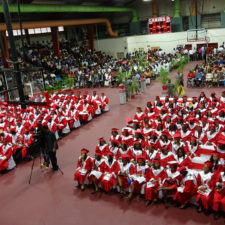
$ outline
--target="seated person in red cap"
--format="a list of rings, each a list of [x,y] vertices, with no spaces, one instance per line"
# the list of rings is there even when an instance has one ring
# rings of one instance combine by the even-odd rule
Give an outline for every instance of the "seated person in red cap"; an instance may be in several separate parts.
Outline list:
[[[185,147],[185,143],[182,141],[181,136],[179,132],[178,132],[174,134],[173,137],[174,140],[171,142],[171,151],[176,154],[177,150],[181,147]]]
[[[134,139],[132,134],[130,133],[128,129],[124,129],[122,134],[122,138],[121,143],[124,143],[128,146],[132,146],[133,144]]]
[[[208,211],[212,203],[213,193],[214,183],[213,174],[211,171],[212,166],[211,162],[207,161],[204,165],[203,171],[199,171],[197,175],[197,193],[196,200],[198,204],[198,212],[202,212],[203,209],[207,211]]]
[[[142,192],[143,195],[144,189],[143,191],[144,185],[146,181],[145,174],[146,176],[146,170],[148,167],[145,162],[145,159],[147,159],[143,156],[141,155],[137,157],[137,160],[135,164],[135,170],[134,174],[130,176],[132,182],[130,186],[129,191],[128,199],[131,199],[135,193],[136,194],[139,196]]]
[[[225,162],[223,158],[220,157],[220,153],[219,152],[215,152],[211,155],[210,160],[211,164],[212,162],[212,172],[216,175],[222,171],[223,171],[223,167],[225,166]]]
[[[131,158],[131,152],[132,154],[131,147],[129,147],[124,143],[122,143],[119,148],[117,152],[116,157],[117,160],[123,156],[121,155],[130,155]]]
[[[166,167],[170,161],[175,161],[175,157],[174,153],[170,152],[172,151],[169,151],[167,147],[162,148],[160,150],[162,151],[160,151],[156,154],[156,158],[159,160],[160,160],[161,165],[164,167]]]
[[[192,135],[192,131],[190,129],[188,124],[183,124],[181,131],[181,137],[183,141],[187,141],[190,140],[190,139]]]
[[[105,159],[100,155],[102,154],[97,153],[96,152],[95,157],[93,161],[92,171],[90,172],[89,177],[88,179],[91,184],[93,184],[94,190],[94,192],[92,193],[98,192],[99,188],[99,186],[100,180],[104,171],[103,168],[104,170],[103,166],[104,168],[104,163]]]
[[[143,135],[141,129],[137,129],[139,130],[135,130],[134,141],[134,143],[140,143],[141,148],[145,148],[146,144],[146,140],[145,140]]]
[[[72,106],[71,106],[69,110],[68,108],[67,115],[69,121],[69,125],[71,129],[80,127],[81,126],[79,116],[79,111],[74,108],[76,107]]]
[[[158,197],[158,190],[162,184],[162,182],[167,176],[167,175],[163,167],[161,166],[160,161],[161,160],[156,159],[154,160],[153,161],[153,165],[149,168],[146,171],[145,177],[146,177],[145,195],[146,205],[149,205],[150,203],[154,203],[157,201]]]
[[[193,132],[193,136],[192,138],[199,141],[200,143],[205,144],[207,141],[206,135],[202,128],[202,126],[197,126],[195,130]]]
[[[180,169],[182,167],[188,167],[188,169],[191,165],[191,160],[190,158],[186,153],[183,147],[180,147],[177,151],[175,155],[175,158]]]
[[[180,208],[183,209],[185,208],[190,201],[192,197],[196,194],[197,189],[196,184],[196,180],[192,172],[184,167],[183,167],[178,171],[180,171],[181,177],[181,181],[180,181],[175,194],[174,195],[173,199],[180,204]]]
[[[211,124],[209,127],[209,129],[206,133],[206,137],[207,141],[206,143],[210,143],[213,144],[214,142],[214,145],[217,141],[218,135],[220,133],[216,132],[216,128],[215,125]]]
[[[109,152],[107,154],[107,158],[104,162],[103,169],[103,174],[101,178],[101,186],[104,191],[107,192],[111,191],[112,189],[116,187],[117,181],[117,177],[120,170],[120,166],[117,160],[113,157],[113,153]]]
[[[13,157],[13,150],[12,146],[9,143],[5,142],[1,144],[0,145],[0,171],[9,170],[13,169],[16,165],[14,160]]]
[[[216,212],[215,217],[216,218],[220,217],[219,216],[219,214],[220,206],[224,213],[225,211],[225,167],[223,167],[223,171],[222,171],[217,175],[215,184],[213,200],[212,205],[212,209]]]
[[[171,143],[168,138],[168,133],[164,131],[163,131],[159,139],[159,148],[161,149],[162,148],[166,148],[171,149]]]
[[[144,156],[146,159],[147,154],[146,156],[146,151],[143,150],[140,142],[136,141],[136,143],[135,141],[133,147],[130,148],[130,154],[131,156],[134,161],[137,161],[137,158],[140,156]]]
[[[181,176],[179,171],[178,170],[179,163],[176,161],[170,161],[169,164],[169,168],[165,168],[166,176],[161,182],[162,182],[158,190],[161,191],[162,196],[163,200],[166,205],[166,209],[167,208],[167,204],[169,197],[173,196],[176,192],[178,185],[180,182],[180,180]]]
[[[117,156],[119,149],[119,143],[114,141],[115,142],[111,142],[109,146],[109,151],[113,153],[114,157],[118,158],[117,157]]]
[[[225,105],[224,108],[221,109],[216,117],[216,118],[219,122],[221,125],[225,125]]]
[[[142,110],[141,107],[137,107],[136,110],[136,112],[134,116],[134,120],[140,121],[139,122],[143,120],[146,115],[145,114]]]
[[[35,141],[33,133],[28,130],[25,130],[25,132],[22,138],[22,157],[23,159],[26,158],[28,150],[29,150],[29,148],[34,142]]]
[[[101,103],[101,108],[103,112],[105,112],[109,111],[109,101],[108,97],[106,97],[104,93],[101,93],[100,101]]]
[[[130,186],[131,182],[131,180],[130,176],[134,174],[135,172],[135,166],[131,161],[130,163],[131,156],[126,154],[121,156],[122,161],[118,164],[120,164],[120,170],[118,174],[118,180],[117,178],[119,193],[121,194],[125,194],[127,190]]]
[[[151,102],[149,102],[151,101],[147,102],[144,112],[146,112],[144,113],[148,115],[148,113],[153,113],[153,106]]]
[[[224,161],[225,159],[225,139],[219,139],[217,143],[218,147],[217,150],[220,155],[220,156]]]
[[[96,148],[95,152],[103,156],[105,156],[110,152],[109,147],[109,146],[106,142],[104,138],[100,138],[99,141],[99,143],[96,147]]]
[[[68,134],[70,131],[70,129],[67,117],[65,115],[63,112],[59,112],[57,120],[58,122],[58,127],[62,134]]]
[[[91,104],[92,104],[96,115],[100,115],[101,113],[101,100],[99,96],[98,96],[96,91],[93,91],[93,93],[91,97]]]
[[[89,150],[88,150],[84,148],[82,149],[81,150],[81,154],[78,160],[77,164],[77,168],[74,175],[74,181],[77,181],[78,183],[78,188],[81,188],[81,190],[84,190],[85,188],[84,184],[85,186],[86,179],[90,172],[91,172],[93,163],[92,159],[88,155]]]
[[[93,117],[94,113],[93,114],[93,109],[90,104],[89,104],[87,100],[84,100],[82,105],[81,110],[79,113],[81,117],[81,121],[88,122],[86,121],[91,121]]]
[[[116,128],[112,128],[110,140],[110,142],[118,142],[116,143],[120,144],[122,139],[118,132],[118,129]]]

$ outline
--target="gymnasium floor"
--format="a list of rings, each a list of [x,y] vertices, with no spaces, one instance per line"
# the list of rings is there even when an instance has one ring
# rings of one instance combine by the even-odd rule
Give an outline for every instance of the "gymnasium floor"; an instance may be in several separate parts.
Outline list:
[[[161,84],[154,81],[145,94],[139,95],[133,100],[124,106],[119,105],[118,89],[106,88],[98,90],[98,94],[104,91],[110,99],[110,112],[103,115],[86,125],[74,131],[59,142],[58,161],[60,167],[64,173],[63,177],[60,172],[54,173],[50,171],[42,171],[39,166],[39,159],[36,159],[31,183],[29,186],[28,181],[32,162],[21,164],[14,170],[8,173],[0,176],[0,200],[1,204],[0,215],[0,225],[87,225],[112,225],[110,224],[142,225],[171,224],[196,225],[223,224],[223,220],[214,221],[212,215],[206,216],[202,214],[198,214],[194,208],[190,208],[183,210],[172,207],[165,209],[163,205],[152,206],[147,208],[142,200],[139,203],[136,199],[130,203],[124,199],[120,199],[118,194],[103,194],[91,195],[89,189],[84,192],[74,189],[73,178],[76,162],[82,147],[88,148],[93,154],[99,137],[109,138],[111,127],[122,128],[125,124],[124,119],[128,116],[133,116],[135,111],[136,106],[144,107],[148,100],[153,100],[155,96],[161,94]],[[224,88],[207,89],[201,88],[196,88],[187,90],[187,96],[196,96],[202,91],[208,94],[215,90],[219,96]],[[191,68],[197,63],[190,63],[185,70],[185,74]],[[175,78],[175,71],[171,75]]]

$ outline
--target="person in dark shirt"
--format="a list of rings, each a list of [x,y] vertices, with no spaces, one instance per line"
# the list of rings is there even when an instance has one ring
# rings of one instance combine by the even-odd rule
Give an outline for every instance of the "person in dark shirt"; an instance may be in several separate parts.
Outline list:
[[[44,150],[45,156],[44,158],[45,162],[45,166],[49,166],[51,160],[51,162],[53,171],[57,171],[59,168],[57,164],[56,149],[57,151],[58,147],[56,139],[55,134],[49,130],[48,126],[43,126],[44,142]]]

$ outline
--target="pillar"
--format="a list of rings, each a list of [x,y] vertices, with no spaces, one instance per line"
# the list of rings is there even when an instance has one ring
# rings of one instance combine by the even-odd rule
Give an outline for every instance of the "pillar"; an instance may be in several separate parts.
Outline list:
[[[0,35],[1,37],[1,54],[4,65],[4,67],[8,68],[9,67],[9,63],[7,61],[8,58],[9,60],[10,56],[8,44],[8,41],[6,35],[6,31],[1,31]]]
[[[59,56],[60,54],[60,49],[59,40],[59,36],[58,27],[51,27],[51,31],[53,46],[53,51],[56,56]]]
[[[175,0],[174,3],[174,15],[172,19],[172,31],[175,32],[183,31],[183,22],[180,12],[180,0]]]
[[[174,3],[174,18],[178,18],[181,17],[180,10],[180,0],[175,0]]]
[[[130,35],[140,35],[141,33],[141,25],[140,21],[135,21],[137,22],[131,22],[129,25],[129,31]]]
[[[192,8],[191,12],[192,12],[190,17],[189,18],[189,29],[195,29],[201,27],[201,15],[198,15],[198,0],[192,0]]]
[[[93,24],[89,24],[88,26],[87,24],[87,37],[89,45],[89,49],[93,50],[94,48],[94,25]]]
[[[196,16],[197,12],[197,2],[198,4],[197,0],[192,0],[192,7],[191,14],[192,16]]]
[[[221,12],[221,27],[224,28],[225,28],[225,12]]]
[[[157,0],[152,0],[152,17],[158,17],[159,15],[159,10]]]
[[[25,36],[27,44],[30,45],[30,38],[28,29],[25,29]]]

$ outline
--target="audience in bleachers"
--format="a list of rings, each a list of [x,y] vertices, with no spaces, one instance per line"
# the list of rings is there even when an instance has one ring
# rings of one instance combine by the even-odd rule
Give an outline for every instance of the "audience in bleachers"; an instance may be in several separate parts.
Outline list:
[[[224,86],[225,84],[225,54],[221,52],[220,52],[216,54],[209,54],[205,63],[197,65],[196,66],[193,70],[188,73],[188,81],[187,85],[190,86],[198,86],[196,87],[203,86],[209,87],[216,86]]]
[[[59,57],[54,55],[51,42],[34,43],[30,46],[25,47],[26,58],[25,56],[23,65],[26,66],[30,64],[44,68],[44,75],[46,79],[46,85],[52,85],[57,81],[68,76],[75,77],[75,83],[76,87],[91,87],[116,86],[115,75],[118,72],[131,72],[132,77],[142,73],[148,75],[148,77],[156,77],[163,68],[166,72],[170,70],[172,61],[179,61],[179,50],[171,54],[166,54],[162,49],[149,51],[145,52],[141,51],[135,51],[137,52],[127,54],[125,59],[115,59],[108,55],[102,52],[88,49],[84,43],[79,46],[73,41],[68,41],[62,40],[60,44],[61,51]],[[145,65],[142,65],[144,61]]]

